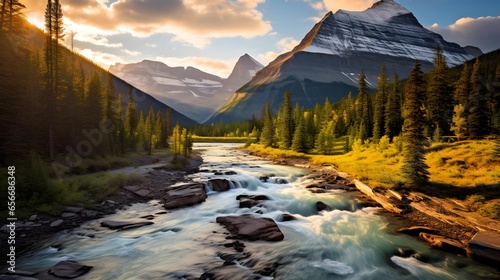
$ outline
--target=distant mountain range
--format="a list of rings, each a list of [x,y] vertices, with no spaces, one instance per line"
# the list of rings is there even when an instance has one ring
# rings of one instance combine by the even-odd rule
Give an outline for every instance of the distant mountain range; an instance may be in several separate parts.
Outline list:
[[[410,11],[392,0],[383,0],[376,3],[370,8],[361,12],[355,12],[340,10],[335,13],[329,12],[311,30],[292,51],[282,54],[261,70],[246,84],[235,92],[228,103],[216,112],[209,122],[246,120],[258,115],[267,100],[271,101],[272,109],[276,111],[283,98],[283,93],[288,90],[292,93],[292,103],[298,102],[301,106],[312,107],[317,103],[323,103],[327,97],[332,103],[346,96],[350,90],[356,96],[359,74],[362,68],[367,76],[367,85],[373,89],[376,85],[382,64],[386,65],[390,77],[396,72],[403,78],[407,76],[414,65],[414,60],[419,59],[425,72],[432,69],[436,46],[440,47],[449,65],[455,66],[483,53],[476,47],[462,47],[457,44],[445,41],[441,36],[424,28]]]
[[[239,58],[228,78],[224,79],[217,76],[202,71],[193,67],[171,67],[161,62],[146,60],[138,63],[128,64],[116,64],[110,67],[109,71],[113,74],[130,83],[139,89],[151,95],[158,100],[168,105],[189,117],[201,123],[207,120],[218,109],[227,102],[233,93],[251,79],[263,66],[249,55],[245,54]]]

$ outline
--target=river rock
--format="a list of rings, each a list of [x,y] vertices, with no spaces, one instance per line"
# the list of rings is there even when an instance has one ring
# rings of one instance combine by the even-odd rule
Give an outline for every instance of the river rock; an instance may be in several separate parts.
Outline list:
[[[88,266],[77,262],[75,261],[61,261],[49,270],[49,273],[57,277],[66,278],[75,278],[85,274],[92,269],[92,266]]]
[[[61,219],[60,219],[53,221],[50,225],[50,227],[57,227],[61,225],[64,221]]]
[[[279,241],[285,239],[283,234],[276,223],[272,219],[268,218],[257,218],[249,216],[220,216],[222,217],[217,217],[216,222],[225,226],[234,237],[240,239],[256,240],[275,241]]]
[[[227,191],[230,189],[230,185],[228,180],[224,179],[212,179],[208,181],[211,183],[213,191],[214,191],[220,192]]]
[[[101,226],[106,227],[112,229],[121,229],[123,230],[135,228],[150,225],[155,223],[151,222],[136,222],[120,221],[106,220],[102,222],[101,221]]]
[[[431,245],[431,246],[451,253],[463,255],[467,255],[467,252],[465,247],[457,240],[439,235],[432,234],[421,232],[419,235],[420,238],[424,240]]]
[[[64,218],[72,218],[77,216],[77,214],[75,213],[69,212],[65,212],[61,214],[61,217]]]
[[[75,213],[79,213],[85,208],[81,207],[66,207],[65,211],[68,212]]]
[[[31,215],[29,218],[29,221],[34,221],[38,220],[38,215],[34,214],[35,215]]]
[[[320,212],[324,210],[331,211],[332,209],[331,207],[320,201],[316,203],[316,208],[318,212]]]
[[[437,232],[436,230],[429,227],[423,226],[413,226],[409,227],[404,227],[397,230],[397,232],[402,233],[404,233],[413,236],[420,236],[418,235],[422,232],[425,233],[436,234]]]
[[[491,231],[486,232],[478,232],[468,243],[469,247],[472,252],[472,257],[476,260],[498,267],[500,266],[500,238],[499,234]]]
[[[141,187],[139,186],[124,186],[122,188],[142,198],[146,198],[150,197],[150,191],[145,189],[141,189]]]
[[[18,275],[0,275],[0,280],[39,280],[36,278],[30,277]]]
[[[165,196],[162,198],[165,209],[170,209],[188,206],[200,203],[204,201],[207,197],[205,189],[204,184],[200,183],[190,183],[181,185],[175,187],[166,192]]]
[[[267,196],[263,195],[249,195],[243,194],[237,196],[236,199],[240,201],[239,206],[239,208],[252,208],[250,207],[261,205],[261,202],[259,201],[266,200],[270,200]]]
[[[237,175],[237,172],[233,171],[227,171],[223,173],[226,175]]]
[[[284,222],[289,221],[296,220],[298,219],[294,216],[290,214],[285,213],[280,216],[280,221]]]

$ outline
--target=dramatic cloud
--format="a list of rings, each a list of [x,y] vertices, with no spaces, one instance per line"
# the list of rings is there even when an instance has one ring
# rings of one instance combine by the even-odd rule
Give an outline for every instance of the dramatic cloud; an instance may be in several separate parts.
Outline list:
[[[365,10],[370,7],[376,2],[379,0],[323,0],[323,4],[328,11],[332,11],[335,12],[340,9],[352,11],[361,11]]]
[[[119,0],[108,6],[107,1],[97,0],[69,0],[64,2],[63,7],[64,16],[68,21],[102,30],[107,33],[129,33],[137,37],[147,37],[154,34],[163,33],[174,34],[174,41],[181,41],[199,48],[203,48],[210,44],[210,39],[214,38],[235,37],[251,38],[269,33],[272,29],[271,24],[263,19],[263,15],[256,9],[257,5],[266,0],[239,0],[235,1],[227,0],[171,0],[167,1],[149,0]],[[41,5],[40,0],[24,0],[25,5],[31,10],[43,18],[44,5]]]
[[[163,62],[171,67],[180,66],[186,67],[189,66],[193,66],[201,70],[218,76],[224,78],[228,77],[232,70],[237,60],[221,60],[204,57],[196,57],[192,56],[179,58],[180,57],[165,57],[157,56],[154,60]]]
[[[128,63],[128,61],[126,61],[120,57],[113,54],[96,51],[94,51],[90,49],[84,49],[82,50],[77,48],[74,50],[81,54],[90,59],[94,62],[100,65],[105,69],[108,69],[110,65],[112,65],[116,63]]]
[[[469,18],[462,18],[458,20],[453,24],[446,27],[441,27],[437,24],[434,24],[428,28],[433,31],[440,34],[448,41],[454,42],[464,46],[470,45],[478,47],[485,53],[493,51],[500,48],[500,16],[495,17],[487,16],[489,17]]]

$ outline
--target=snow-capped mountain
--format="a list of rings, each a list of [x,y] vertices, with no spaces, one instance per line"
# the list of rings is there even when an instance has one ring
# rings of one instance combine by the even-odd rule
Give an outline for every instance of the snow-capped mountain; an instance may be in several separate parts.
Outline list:
[[[226,79],[202,71],[193,67],[171,67],[161,62],[146,60],[138,63],[128,64],[123,64],[117,63],[109,68],[110,72],[145,92],[153,96],[158,100],[168,105],[189,117],[199,122],[203,122],[208,118],[220,107],[227,102],[234,91],[239,88],[251,79],[263,66],[249,55],[245,53],[236,63],[230,76]]]
[[[375,88],[382,64],[386,65],[389,77],[397,72],[402,79],[407,76],[414,65],[414,60],[419,59],[425,72],[431,69],[436,47],[440,47],[449,65],[454,66],[477,56],[481,51],[474,47],[463,48],[457,44],[445,41],[442,36],[424,28],[410,11],[392,0],[383,0],[376,3],[369,9],[359,12],[340,10],[335,13],[329,12],[316,24],[293,50],[279,56],[256,74],[251,81],[235,92],[230,101],[215,114],[210,121],[227,120],[244,120],[258,114],[268,98],[275,111],[278,107],[286,90],[290,91],[294,102],[306,107],[312,107],[317,103],[323,103],[326,97],[333,102],[345,97],[350,90],[356,96],[359,73],[363,69],[370,87]]]

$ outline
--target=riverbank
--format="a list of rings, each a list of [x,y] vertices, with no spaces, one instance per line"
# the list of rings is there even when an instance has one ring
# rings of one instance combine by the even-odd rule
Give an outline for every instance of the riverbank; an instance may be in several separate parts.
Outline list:
[[[491,265],[498,265],[498,257],[494,257],[500,252],[500,221],[482,216],[475,212],[471,212],[463,202],[457,199],[430,195],[422,192],[400,188],[395,188],[390,190],[381,188],[372,189],[361,182],[350,177],[347,173],[338,171],[334,166],[326,164],[321,165],[313,164],[311,158],[302,154],[297,157],[291,156],[276,156],[276,154],[260,153],[253,150],[245,149],[249,154],[267,158],[278,164],[308,168],[313,172],[321,173],[324,178],[345,178],[345,184],[355,185],[357,189],[369,198],[377,202],[386,210],[411,222],[416,226],[417,230],[403,231],[410,234],[419,236],[436,247],[443,249],[450,248],[450,244],[457,248],[452,248],[448,251],[459,251],[463,254]],[[488,257],[486,261],[473,250],[471,243],[475,238],[481,238],[480,245],[492,250],[487,252],[487,255],[493,254],[493,260]],[[432,233],[439,234],[426,239],[427,235],[418,231],[422,228],[428,228]],[[489,234],[487,239],[480,237],[485,233]]]
[[[136,203],[145,202],[155,199],[161,199],[164,194],[164,188],[184,180],[185,176],[197,172],[198,168],[203,162],[198,152],[194,151],[188,165],[183,168],[179,168],[171,163],[172,159],[172,155],[154,156],[141,156],[133,160],[131,166],[108,171],[109,173],[120,174],[137,174],[144,178],[143,182],[132,186],[124,186],[101,203],[93,205],[87,205],[79,204],[66,207],[65,211],[58,217],[42,213],[34,213],[24,220],[20,220],[16,221],[15,236],[16,254],[16,259],[44,240],[51,237],[60,232],[67,231],[77,228],[87,221],[95,220],[114,213],[119,210]],[[8,247],[5,241],[8,240],[10,230],[5,224],[0,230],[0,260],[3,265],[7,260]]]

